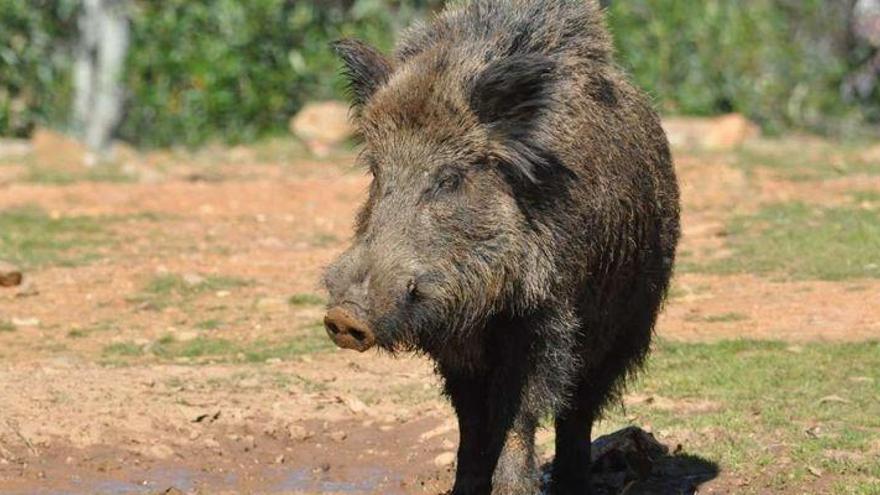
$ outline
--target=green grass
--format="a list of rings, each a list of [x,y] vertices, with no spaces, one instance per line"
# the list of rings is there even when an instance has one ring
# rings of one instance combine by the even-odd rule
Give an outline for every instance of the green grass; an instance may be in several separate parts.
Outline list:
[[[208,319],[198,322],[195,326],[196,328],[202,330],[215,330],[221,327],[223,323],[220,319]]]
[[[193,281],[187,281],[184,277],[174,274],[160,274],[150,279],[139,293],[129,298],[130,302],[144,305],[152,309],[159,310],[174,305],[179,305],[187,303],[202,294],[206,293],[243,287],[251,285],[252,281],[236,277],[220,276],[209,276]],[[212,323],[211,319],[201,323]]]
[[[76,216],[54,218],[39,208],[30,206],[4,210],[0,211],[0,258],[31,268],[52,264],[75,265],[92,260],[97,256],[96,249],[113,242],[112,236],[108,233],[105,225],[112,218]]]
[[[317,306],[325,304],[325,300],[320,296],[315,294],[307,293],[300,293],[292,295],[288,299],[288,304],[295,306]]]
[[[757,167],[773,171],[779,178],[799,182],[824,180],[856,174],[880,175],[880,167],[864,159],[860,156],[868,146],[857,143],[849,143],[844,141],[804,143],[797,138],[790,140],[783,138],[762,146],[747,146],[736,153],[734,164],[748,173],[752,173]]]
[[[841,280],[851,278],[880,278],[880,210],[849,206],[841,206],[826,208],[794,202],[766,206],[754,215],[735,217],[729,221],[727,243],[732,252],[730,256],[705,264],[686,264],[685,269],[723,273],[750,273],[773,274],[795,279]]]
[[[682,443],[684,451],[718,463],[723,473],[758,480],[736,493],[806,493],[797,484],[815,482],[807,467],[813,467],[857,493],[877,493],[880,468],[877,450],[880,444],[880,343],[820,343],[791,347],[787,344],[774,342],[731,341],[712,344],[659,343],[649,360],[645,370],[630,388],[630,392],[656,399],[612,409],[599,428],[598,435],[632,423],[639,425],[650,424],[662,441]],[[843,451],[851,456],[846,460],[835,459],[830,453]],[[697,408],[694,403],[708,403],[714,406]],[[785,465],[778,462],[780,458],[790,459]]]
[[[11,323],[12,322],[4,321],[0,321],[0,332],[13,332],[17,330],[16,326]]]
[[[172,334],[164,335],[146,350],[132,343],[118,343],[107,346],[104,350],[105,357],[126,357],[133,358],[150,357],[160,360],[177,360],[181,358],[190,359],[197,361],[263,363],[270,359],[286,360],[298,356],[332,350],[333,346],[323,331],[323,325],[314,324],[304,328],[295,336],[276,341],[262,340],[245,343],[235,342],[227,339],[203,336],[187,341],[177,341]],[[117,359],[113,364],[125,364]]]
[[[25,178],[27,182],[44,184],[59,185],[66,185],[78,182],[93,182],[126,183],[134,182],[137,178],[133,175],[124,173],[119,166],[111,165],[99,165],[82,172],[74,172],[41,167],[28,167],[28,173]]]
[[[711,315],[691,317],[685,318],[689,321],[699,321],[709,323],[727,323],[744,321],[749,319],[748,316],[740,313],[733,312],[724,313]]]
[[[103,353],[105,356],[116,357],[135,357],[142,356],[144,352],[143,348],[133,343],[125,342],[121,342],[108,345],[104,348]]]

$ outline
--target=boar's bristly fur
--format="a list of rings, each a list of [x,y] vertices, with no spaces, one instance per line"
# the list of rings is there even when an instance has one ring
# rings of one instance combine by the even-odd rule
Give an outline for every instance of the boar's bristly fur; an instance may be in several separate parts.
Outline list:
[[[590,426],[629,375],[639,368],[649,348],[654,324],[669,283],[679,235],[679,197],[666,137],[648,99],[616,67],[602,12],[594,0],[475,0],[451,6],[431,21],[406,31],[393,56],[387,57],[358,41],[344,40],[334,46],[343,61],[364,146],[358,159],[373,177],[367,198],[359,213],[352,245],[328,268],[325,278],[332,308],[325,321],[331,337],[341,346],[364,350],[374,345],[391,352],[417,351],[434,359],[459,420],[460,441],[454,494],[535,494],[538,482],[534,456],[534,434],[540,416],[555,415],[556,447],[551,488],[554,493],[589,493]]]

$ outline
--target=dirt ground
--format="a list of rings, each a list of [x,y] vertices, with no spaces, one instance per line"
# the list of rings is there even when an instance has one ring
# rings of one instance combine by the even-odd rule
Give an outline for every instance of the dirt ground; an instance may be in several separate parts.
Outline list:
[[[330,348],[321,334],[320,270],[344,248],[357,206],[369,182],[347,151],[316,161],[277,143],[271,147],[216,149],[195,153],[130,154],[120,159],[128,175],[113,181],[39,180],[34,169],[78,170],[61,147],[48,155],[0,158],[0,210],[38,206],[50,219],[97,218],[111,239],[83,249],[84,257],[75,261],[38,263],[26,268],[26,286],[0,290],[0,321],[12,321],[15,330],[0,332],[0,492],[7,494],[121,493],[441,493],[450,484],[457,434],[451,411],[439,394],[431,366],[423,359],[342,352]],[[717,274],[686,271],[679,274],[656,333],[664,339],[690,341],[748,338],[792,341],[880,339],[880,291],[880,280],[813,281],[752,274]],[[724,256],[726,219],[776,200],[834,203],[848,190],[880,190],[877,176],[851,176],[810,181],[789,180],[766,168],[747,171],[733,165],[730,154],[676,151],[676,161],[684,199],[684,237],[681,249],[692,261]],[[152,352],[159,346],[201,342],[220,338],[230,352]],[[701,493],[736,493],[734,482],[722,475],[699,488]],[[182,280],[183,286],[167,293],[150,285],[157,280]],[[265,359],[251,352],[256,345],[265,351]],[[311,345],[316,352],[296,350]]]

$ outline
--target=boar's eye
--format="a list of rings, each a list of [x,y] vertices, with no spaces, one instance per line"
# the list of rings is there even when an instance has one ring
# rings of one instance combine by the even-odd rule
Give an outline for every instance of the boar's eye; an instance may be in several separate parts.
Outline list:
[[[456,191],[460,186],[463,179],[461,171],[457,169],[449,168],[443,170],[437,177],[432,188],[428,191],[435,196]]]

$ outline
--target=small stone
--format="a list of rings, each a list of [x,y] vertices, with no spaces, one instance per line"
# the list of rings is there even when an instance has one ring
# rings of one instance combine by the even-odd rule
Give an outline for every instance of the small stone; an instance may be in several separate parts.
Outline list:
[[[195,340],[199,337],[199,333],[196,331],[182,331],[173,333],[175,340],[182,342],[189,342]]]
[[[220,446],[219,442],[215,439],[211,437],[207,437],[209,438],[205,438],[202,442],[205,447],[213,449],[217,448],[221,447]]]
[[[297,441],[303,441],[313,436],[312,433],[307,430],[303,427],[295,424],[288,425],[288,433],[292,440]]]
[[[21,285],[23,278],[22,271],[16,266],[6,262],[0,261],[0,287],[13,287]]]
[[[17,327],[38,327],[41,323],[39,319],[35,318],[12,318],[11,321],[12,324]]]
[[[183,275],[182,277],[185,284],[190,287],[194,287],[199,285],[203,283],[205,279],[201,276],[193,273]]]
[[[153,457],[160,459],[167,459],[173,456],[174,452],[172,448],[166,445],[155,445],[150,447],[148,453]]]
[[[368,410],[366,404],[356,397],[352,396],[338,396],[337,399],[348,407],[350,411],[356,414],[362,414]]]
[[[342,431],[335,431],[329,434],[330,439],[336,442],[340,442],[344,441],[347,437],[347,433]]]
[[[285,457],[282,453],[275,458],[275,463],[278,464],[283,464],[285,461]]]
[[[449,451],[440,454],[436,456],[433,462],[436,467],[440,468],[444,468],[450,466],[455,462],[456,456],[455,452]]]
[[[225,298],[230,296],[231,292],[227,290],[220,290],[222,291],[217,291],[215,294],[216,297],[221,298]]]
[[[290,131],[304,142],[312,153],[319,156],[324,156],[334,147],[342,143],[355,134],[355,129],[349,118],[350,108],[346,103],[335,101],[325,101],[308,103],[290,121]]]
[[[33,282],[29,279],[27,279],[19,286],[15,293],[15,297],[20,298],[24,298],[39,295],[39,290]]]

